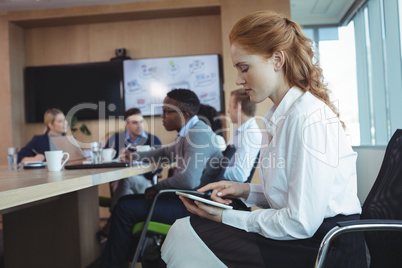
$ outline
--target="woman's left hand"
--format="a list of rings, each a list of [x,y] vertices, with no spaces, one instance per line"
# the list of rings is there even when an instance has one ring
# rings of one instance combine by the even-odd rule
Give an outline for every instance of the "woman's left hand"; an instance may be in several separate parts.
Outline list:
[[[199,201],[193,201],[187,198],[180,196],[179,197],[182,201],[186,207],[188,211],[201,217],[201,218],[205,218],[216,222],[222,222],[222,217],[223,211],[224,209],[212,206],[207,205]]]

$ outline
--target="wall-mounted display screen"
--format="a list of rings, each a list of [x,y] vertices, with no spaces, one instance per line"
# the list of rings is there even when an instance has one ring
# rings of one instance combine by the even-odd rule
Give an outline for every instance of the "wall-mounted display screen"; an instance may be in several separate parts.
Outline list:
[[[215,54],[211,55],[203,55],[176,57],[170,57],[127,60],[124,61],[124,78],[125,108],[128,109],[134,107],[141,109],[143,115],[159,115],[162,111],[161,105],[168,92],[173,89],[180,88],[190,89],[196,93],[200,99],[201,103],[211,105],[220,113],[223,109],[222,95],[221,62],[219,55]]]
[[[62,110],[66,115],[70,112],[79,119],[96,119],[122,116],[124,112],[123,69],[123,63],[120,61],[112,61],[110,62],[103,62],[46,66],[30,67],[25,67],[25,93],[26,115],[27,122],[43,122],[43,115],[46,109],[51,108],[57,108]]]
[[[223,111],[222,81],[221,62],[220,56],[216,54],[190,56],[141,59],[118,61],[57,65],[29,67],[25,67],[25,96],[26,118],[27,122],[42,122],[45,110],[51,108],[61,109],[67,115],[73,115],[82,120],[98,119],[122,116],[125,110],[135,107],[141,109],[144,116],[161,115],[163,101],[168,91],[177,88],[184,88],[193,90],[200,99],[201,103],[211,105],[219,112]]]

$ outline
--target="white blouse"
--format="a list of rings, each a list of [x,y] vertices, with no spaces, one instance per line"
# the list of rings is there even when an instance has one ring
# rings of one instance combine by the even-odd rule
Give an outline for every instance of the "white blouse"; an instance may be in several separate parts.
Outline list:
[[[223,211],[223,223],[251,232],[255,232],[272,239],[283,240],[303,239],[312,237],[325,218],[334,216],[338,214],[348,215],[361,213],[361,209],[357,194],[356,169],[356,159],[357,155],[352,149],[337,116],[321,101],[310,93],[305,93],[293,86],[285,96],[278,107],[273,106],[265,116],[259,171],[261,185],[254,185],[250,184],[251,190],[246,203],[250,206],[258,206],[265,209],[258,209],[252,212],[229,210]]]

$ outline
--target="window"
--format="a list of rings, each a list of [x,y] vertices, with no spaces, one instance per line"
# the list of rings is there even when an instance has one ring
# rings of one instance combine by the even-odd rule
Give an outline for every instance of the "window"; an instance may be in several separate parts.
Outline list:
[[[352,21],[347,27],[328,27],[304,28],[305,34],[313,40],[318,51],[319,63],[323,70],[324,79],[331,91],[331,101],[335,104],[339,111],[341,120],[346,124],[346,131],[350,137],[352,145],[360,145],[360,135],[358,101],[356,74],[356,62],[354,32],[354,24]]]
[[[360,145],[360,134],[358,110],[358,96],[357,91],[356,68],[355,42],[354,37],[354,25],[352,21],[348,26],[336,28],[338,33],[338,40],[328,40],[320,38],[319,45],[320,64],[323,70],[324,78],[328,84],[328,88],[332,91],[331,99],[338,108],[340,115],[340,119],[346,124],[346,131],[350,136],[352,145]]]
[[[305,29],[305,33],[314,40],[320,55],[320,63],[324,72],[324,77],[333,93],[332,99],[338,107],[341,119],[346,123],[347,131],[351,137],[352,145],[387,145],[390,138],[396,130],[402,128],[402,7],[402,0],[368,0],[366,4],[359,9],[351,22],[348,26],[327,28],[319,27]]]
[[[366,5],[359,10],[353,20],[355,27],[357,77],[358,91],[359,115],[361,145],[386,145],[395,130],[402,127],[402,93],[401,60],[401,32],[400,9],[402,4],[402,0],[369,0]]]

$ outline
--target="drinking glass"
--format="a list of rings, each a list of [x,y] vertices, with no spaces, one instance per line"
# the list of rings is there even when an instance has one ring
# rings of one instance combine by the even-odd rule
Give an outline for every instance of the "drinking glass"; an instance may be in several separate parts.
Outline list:
[[[98,164],[102,162],[102,143],[100,142],[92,142],[91,145],[91,149],[92,163],[94,164]]]
[[[18,149],[15,147],[12,147],[8,148],[8,154],[7,156],[9,165],[9,169],[11,170],[15,170],[19,168],[18,163]]]

